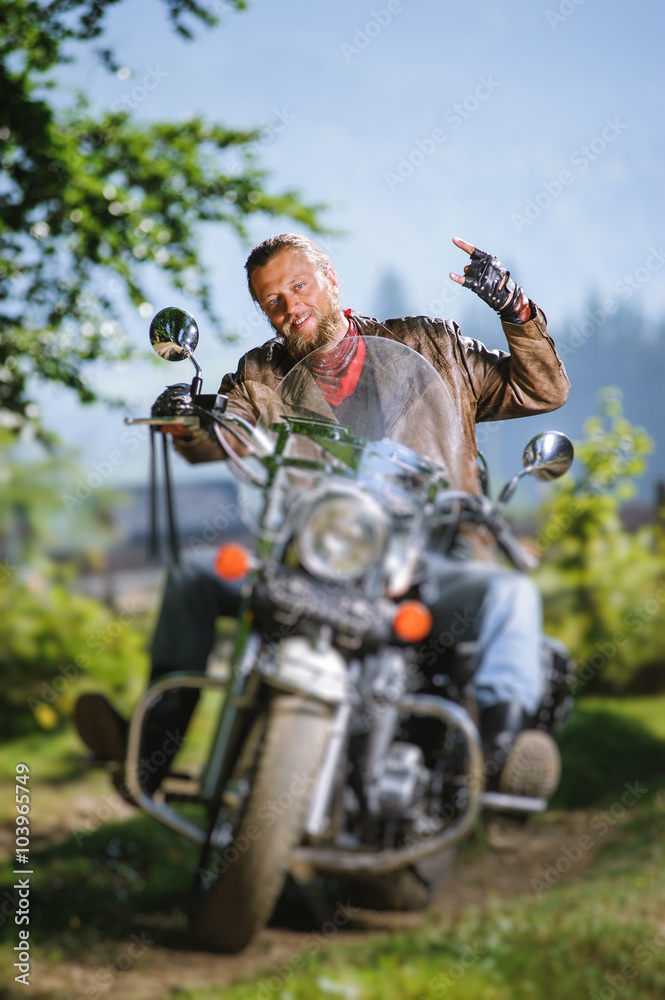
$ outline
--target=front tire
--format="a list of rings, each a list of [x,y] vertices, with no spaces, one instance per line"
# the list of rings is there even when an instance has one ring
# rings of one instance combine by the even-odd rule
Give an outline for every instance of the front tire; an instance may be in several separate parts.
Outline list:
[[[221,952],[237,952],[246,947],[254,936],[269,920],[284,884],[291,852],[300,842],[310,799],[328,738],[331,712],[329,706],[301,697],[281,693],[273,695],[268,713],[265,732],[249,794],[233,842],[236,849],[232,854],[225,850],[225,856],[234,858],[205,894],[199,893],[190,921],[190,935],[195,946]],[[206,864],[210,866],[212,860],[209,849],[204,854]]]

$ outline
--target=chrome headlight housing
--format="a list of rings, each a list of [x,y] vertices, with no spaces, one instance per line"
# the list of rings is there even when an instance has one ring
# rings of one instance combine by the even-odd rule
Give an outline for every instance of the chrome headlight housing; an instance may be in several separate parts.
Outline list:
[[[298,524],[294,539],[300,562],[309,573],[320,578],[338,581],[349,581],[357,579],[373,568],[384,555],[389,535],[388,525],[383,510],[372,497],[354,488],[326,489],[298,511]]]

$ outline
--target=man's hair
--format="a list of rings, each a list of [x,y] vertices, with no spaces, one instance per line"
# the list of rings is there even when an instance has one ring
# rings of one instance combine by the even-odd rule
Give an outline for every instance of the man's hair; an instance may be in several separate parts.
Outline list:
[[[254,271],[265,266],[280,253],[286,250],[295,250],[325,275],[328,269],[333,267],[332,261],[313,241],[302,235],[293,233],[281,233],[266,239],[253,248],[245,264],[249,292],[254,301],[258,302],[251,283],[251,277]]]

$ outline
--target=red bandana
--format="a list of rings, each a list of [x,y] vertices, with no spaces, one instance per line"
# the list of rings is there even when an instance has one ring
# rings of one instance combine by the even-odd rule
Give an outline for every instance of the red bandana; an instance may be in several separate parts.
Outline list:
[[[348,309],[344,314],[349,320],[349,329],[345,337],[329,352],[320,356],[310,364],[310,369],[329,404],[338,407],[342,401],[354,392],[361,374],[366,352],[364,342],[360,336],[358,328]]]

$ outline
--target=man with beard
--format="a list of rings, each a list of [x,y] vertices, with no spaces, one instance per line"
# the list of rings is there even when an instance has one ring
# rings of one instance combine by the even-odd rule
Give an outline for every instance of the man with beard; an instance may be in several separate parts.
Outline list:
[[[457,238],[453,242],[471,257],[463,275],[451,274],[452,279],[468,287],[500,314],[510,353],[493,350],[463,336],[454,322],[421,316],[378,321],[341,308],[338,282],[331,260],[309,238],[286,233],[265,240],[253,249],[245,265],[250,294],[267,318],[276,335],[241,358],[236,374],[224,376],[219,391],[228,396],[227,409],[255,424],[272,393],[297,361],[323,345],[345,356],[342,376],[329,386],[322,372],[321,387],[333,407],[351,397],[362,365],[363,337],[376,336],[399,340],[429,360],[445,381],[455,404],[464,437],[460,448],[462,489],[480,492],[474,423],[550,411],[564,404],[570,386],[541,312],[494,257]],[[463,639],[477,642],[479,664],[474,680],[490,786],[505,792],[550,797],[558,782],[560,764],[556,744],[542,732],[528,728],[542,698],[540,598],[533,584],[521,574],[473,559],[462,541],[457,550],[434,561],[435,571],[423,586],[422,597],[433,611],[435,636],[448,632],[461,613],[468,624]],[[239,589],[188,564],[171,570],[153,642],[151,682],[175,671],[203,673],[214,639],[214,621],[219,615],[238,616]],[[157,788],[179,744],[199,695],[184,689],[165,694],[151,712],[145,725],[141,759],[145,763],[144,786],[149,793]],[[78,703],[75,718],[84,741],[101,757],[123,757],[127,725],[99,695],[86,695]],[[169,425],[177,451],[193,463],[225,458],[218,441],[203,430],[191,434],[177,424]]]

